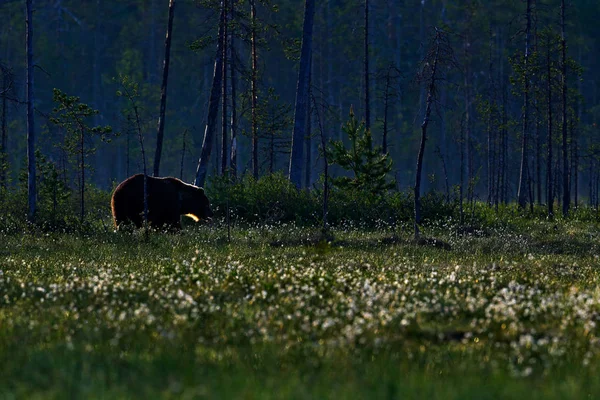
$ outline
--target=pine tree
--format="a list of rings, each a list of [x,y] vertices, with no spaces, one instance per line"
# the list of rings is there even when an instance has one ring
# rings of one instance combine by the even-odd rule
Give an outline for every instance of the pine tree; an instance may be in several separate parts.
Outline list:
[[[395,187],[395,182],[388,180],[388,176],[392,169],[392,161],[388,154],[383,154],[380,146],[373,146],[371,131],[366,129],[364,121],[359,123],[351,108],[348,122],[343,127],[343,132],[347,135],[350,142],[350,149],[346,149],[342,141],[332,141],[326,149],[326,154],[330,165],[337,164],[342,168],[353,173],[353,177],[344,176],[332,179],[333,184],[340,188],[350,189],[369,192],[375,195],[379,195]]]

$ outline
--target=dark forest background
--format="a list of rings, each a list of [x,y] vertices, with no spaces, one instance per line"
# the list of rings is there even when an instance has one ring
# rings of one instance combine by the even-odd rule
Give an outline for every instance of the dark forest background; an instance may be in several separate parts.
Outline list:
[[[567,84],[567,170],[563,164],[563,122],[562,118],[561,0],[488,0],[484,1],[408,0],[371,0],[368,5],[368,72],[365,76],[365,0],[325,0],[316,2],[313,35],[309,124],[307,131],[303,186],[317,187],[323,168],[320,134],[328,140],[348,140],[342,128],[352,108],[358,119],[364,119],[367,109],[365,84],[368,80],[370,124],[374,145],[385,146],[393,161],[392,175],[399,190],[413,187],[428,87],[423,74],[429,64],[435,29],[444,33],[450,51],[441,64],[429,126],[423,166],[423,190],[436,190],[454,197],[460,184],[463,196],[491,202],[516,201],[521,172],[524,132],[527,136],[524,178],[528,203],[547,201],[548,168],[552,168],[555,198],[561,201],[564,181],[569,183],[571,201],[597,203],[600,174],[598,170],[600,59],[600,3],[596,0],[571,0],[564,4]],[[168,12],[168,0],[83,1],[75,0],[35,0],[33,16],[33,33],[36,147],[46,163],[52,163],[67,186],[76,185],[77,166],[65,151],[66,129],[53,122],[53,88],[76,97],[100,113],[90,116],[90,126],[109,125],[120,134],[107,143],[90,136],[87,145],[97,150],[87,158],[91,170],[88,181],[105,190],[142,168],[139,139],[131,123],[130,104],[124,96],[116,96],[124,77],[139,84],[138,104],[148,166],[153,163]],[[251,26],[257,27],[257,121],[259,176],[278,171],[288,174],[305,1],[256,1],[256,25],[250,24],[250,1],[228,2],[234,13],[228,24],[234,42],[235,80],[236,84],[237,176],[252,172],[251,147]],[[204,137],[222,2],[178,0],[175,8],[161,173],[193,182]],[[26,170],[26,106],[25,1],[0,0],[0,58],[2,85],[3,184],[15,187]],[[217,128],[208,177],[221,174],[221,128]],[[529,4],[529,61],[524,58]],[[549,139],[554,145],[552,164],[547,164]],[[529,98],[524,107],[525,80]],[[232,113],[231,91],[227,112]],[[334,176],[344,172],[334,166]]]

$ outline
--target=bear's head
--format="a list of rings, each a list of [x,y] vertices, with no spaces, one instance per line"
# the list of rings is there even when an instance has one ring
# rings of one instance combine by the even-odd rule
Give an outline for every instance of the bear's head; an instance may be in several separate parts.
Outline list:
[[[186,190],[182,193],[181,200],[182,204],[181,205],[182,213],[190,217],[196,221],[205,220],[210,221],[213,215],[213,213],[211,209],[209,200],[205,194],[204,190],[205,189],[190,185],[186,185]]]

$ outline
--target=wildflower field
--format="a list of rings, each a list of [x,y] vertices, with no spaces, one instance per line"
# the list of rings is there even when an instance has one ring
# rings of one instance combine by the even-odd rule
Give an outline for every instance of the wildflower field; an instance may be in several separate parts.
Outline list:
[[[151,233],[147,239],[141,232],[121,233],[98,229],[90,233],[0,233],[0,398],[292,398],[481,399],[512,398],[547,399],[597,398],[600,394],[600,259],[600,229],[596,222],[539,220],[464,231],[440,224],[428,226],[426,234],[438,240],[412,241],[409,226],[370,228],[340,225],[332,231],[332,241],[318,241],[318,230],[289,224],[234,226],[229,242],[226,228],[222,225],[189,227],[180,234]]]

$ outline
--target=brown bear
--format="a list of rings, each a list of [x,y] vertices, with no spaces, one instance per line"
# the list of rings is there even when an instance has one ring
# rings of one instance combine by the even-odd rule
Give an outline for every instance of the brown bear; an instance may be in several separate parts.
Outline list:
[[[164,228],[171,230],[181,230],[180,215],[186,215],[197,221],[204,219],[208,220],[213,216],[208,199],[205,194],[203,188],[188,184],[176,178],[171,177],[159,178],[147,176],[148,214],[148,221],[151,227]],[[143,226],[144,203],[143,196],[144,174],[136,174],[119,184],[112,195],[111,205],[114,224],[117,229],[124,223],[132,222],[138,228]]]

